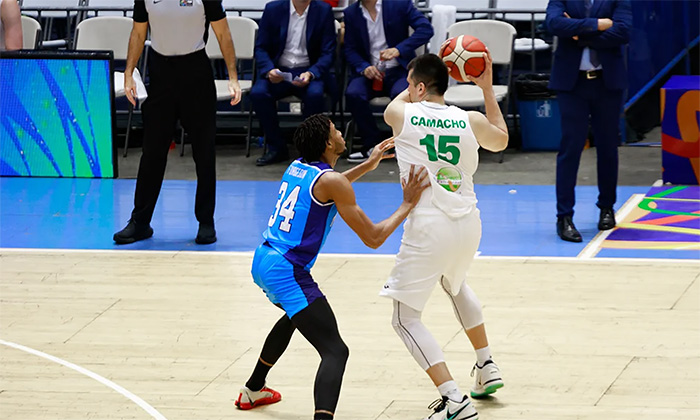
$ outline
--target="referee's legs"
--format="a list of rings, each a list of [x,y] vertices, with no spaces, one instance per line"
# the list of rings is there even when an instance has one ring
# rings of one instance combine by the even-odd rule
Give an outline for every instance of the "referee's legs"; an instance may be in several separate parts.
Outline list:
[[[203,50],[189,55],[179,63],[179,108],[182,125],[191,140],[197,176],[197,187],[195,201],[195,215],[199,223],[199,228],[195,242],[199,244],[210,244],[217,240],[214,225],[214,217],[216,186],[216,153],[215,148],[216,126],[216,92],[212,68],[206,53]]]
[[[163,181],[169,148],[172,141],[178,116],[177,102],[171,88],[172,68],[160,57],[153,55],[150,72],[151,82],[149,88],[149,95],[142,107],[142,113],[144,125],[143,150],[138,171],[132,219],[138,225],[146,225],[150,223]]]

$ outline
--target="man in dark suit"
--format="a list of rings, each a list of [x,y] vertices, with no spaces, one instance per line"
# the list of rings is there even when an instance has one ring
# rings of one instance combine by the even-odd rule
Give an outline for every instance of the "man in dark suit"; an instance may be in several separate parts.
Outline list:
[[[347,7],[344,12],[345,32],[344,52],[350,69],[350,81],[346,91],[346,103],[363,138],[363,147],[361,152],[352,153],[348,160],[357,164],[367,159],[370,149],[381,141],[380,134],[370,108],[369,101],[378,96],[388,96],[394,98],[408,87],[406,66],[415,56],[415,49],[427,43],[433,35],[434,31],[428,19],[415,8],[412,0],[362,0]],[[414,28],[414,33],[409,37],[409,27]]]
[[[290,95],[298,96],[303,102],[303,112],[305,116],[324,112],[324,86],[331,85],[329,71],[334,62],[337,38],[332,8],[327,4],[318,0],[280,0],[267,3],[260,24],[256,42],[255,55],[256,65],[259,72],[257,81],[251,91],[251,100],[266,137],[268,152],[255,163],[261,166],[288,160],[288,152],[286,142],[280,133],[276,104],[277,100]]]
[[[550,0],[547,8],[546,23],[550,31],[559,38],[558,47],[554,54],[554,62],[549,87],[557,92],[562,122],[562,140],[557,159],[556,191],[557,199],[557,233],[563,240],[580,243],[583,239],[573,223],[575,197],[574,192],[581,155],[590,123],[595,139],[599,194],[597,204],[600,210],[598,230],[612,229],[615,225],[614,209],[618,172],[619,123],[624,90],[627,85],[625,64],[623,58],[623,46],[628,43],[632,19],[630,0]]]

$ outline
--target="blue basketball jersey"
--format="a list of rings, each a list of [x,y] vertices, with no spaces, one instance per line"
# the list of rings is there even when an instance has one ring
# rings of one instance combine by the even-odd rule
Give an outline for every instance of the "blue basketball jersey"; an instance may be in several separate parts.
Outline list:
[[[292,163],[284,173],[278,194],[278,198],[274,211],[269,220],[268,229],[262,234],[270,246],[281,254],[293,264],[310,269],[313,265],[331,227],[337,211],[335,203],[320,203],[312,194],[315,183],[322,174],[332,170],[330,165],[320,162],[307,163],[299,159]]]

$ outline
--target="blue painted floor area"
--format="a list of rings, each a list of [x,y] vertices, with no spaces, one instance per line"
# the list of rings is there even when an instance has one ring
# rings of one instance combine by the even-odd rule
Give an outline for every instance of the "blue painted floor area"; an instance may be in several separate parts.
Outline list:
[[[274,207],[279,186],[278,182],[258,181],[222,181],[218,182],[216,217],[218,240],[215,244],[203,246],[194,243],[198,225],[194,215],[195,181],[165,181],[152,223],[155,233],[151,239],[124,246],[115,246],[111,236],[126,224],[133,206],[134,180],[57,179],[48,178],[0,178],[0,248],[35,248],[240,251],[252,251],[261,241],[261,234]],[[555,198],[553,186],[526,186],[480,185],[476,187],[483,224],[483,233],[480,251],[485,256],[577,256],[597,233],[596,187],[578,187],[576,223],[584,238],[583,244],[562,242],[555,234]],[[388,216],[400,205],[401,191],[399,183],[355,183],[358,203],[375,223]],[[402,230],[398,230],[377,250],[366,248],[339,216],[322,252],[329,253],[366,253],[393,254],[398,251]],[[619,187],[620,206],[633,194],[647,192],[647,187]],[[639,251],[616,250],[614,255],[607,250],[600,256],[619,256],[634,257]]]

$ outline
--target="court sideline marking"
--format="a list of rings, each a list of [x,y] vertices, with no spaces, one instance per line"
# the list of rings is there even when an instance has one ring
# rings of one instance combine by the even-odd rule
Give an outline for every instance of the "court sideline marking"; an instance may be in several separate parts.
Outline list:
[[[602,244],[615,229],[615,228],[599,232],[593,240],[581,251],[577,257],[581,259],[592,259],[600,252]],[[645,194],[634,194],[622,207],[615,216],[616,220],[622,221],[638,206],[645,197]]]
[[[0,339],[0,344],[35,355],[54,362],[69,368],[89,377],[112,389],[135,403],[155,419],[160,420],[168,420],[164,416],[153,407],[142,399],[121,386],[87,369],[72,363],[51,355],[25,346]]]
[[[44,248],[0,248],[0,256],[14,254],[119,254],[124,253],[129,254],[146,253],[154,255],[166,255],[174,258],[179,255],[195,256],[196,255],[253,257],[255,251],[193,251],[171,250],[140,250],[90,249],[66,249]],[[560,262],[585,263],[648,263],[692,265],[700,265],[698,261],[690,259],[650,258],[616,257],[605,257],[585,259],[578,257],[540,256],[486,256],[478,254],[475,259],[486,261],[541,262],[549,261]],[[327,253],[321,252],[318,257],[325,258],[334,258],[357,259],[367,258],[374,259],[395,259],[397,254],[361,254]]]

